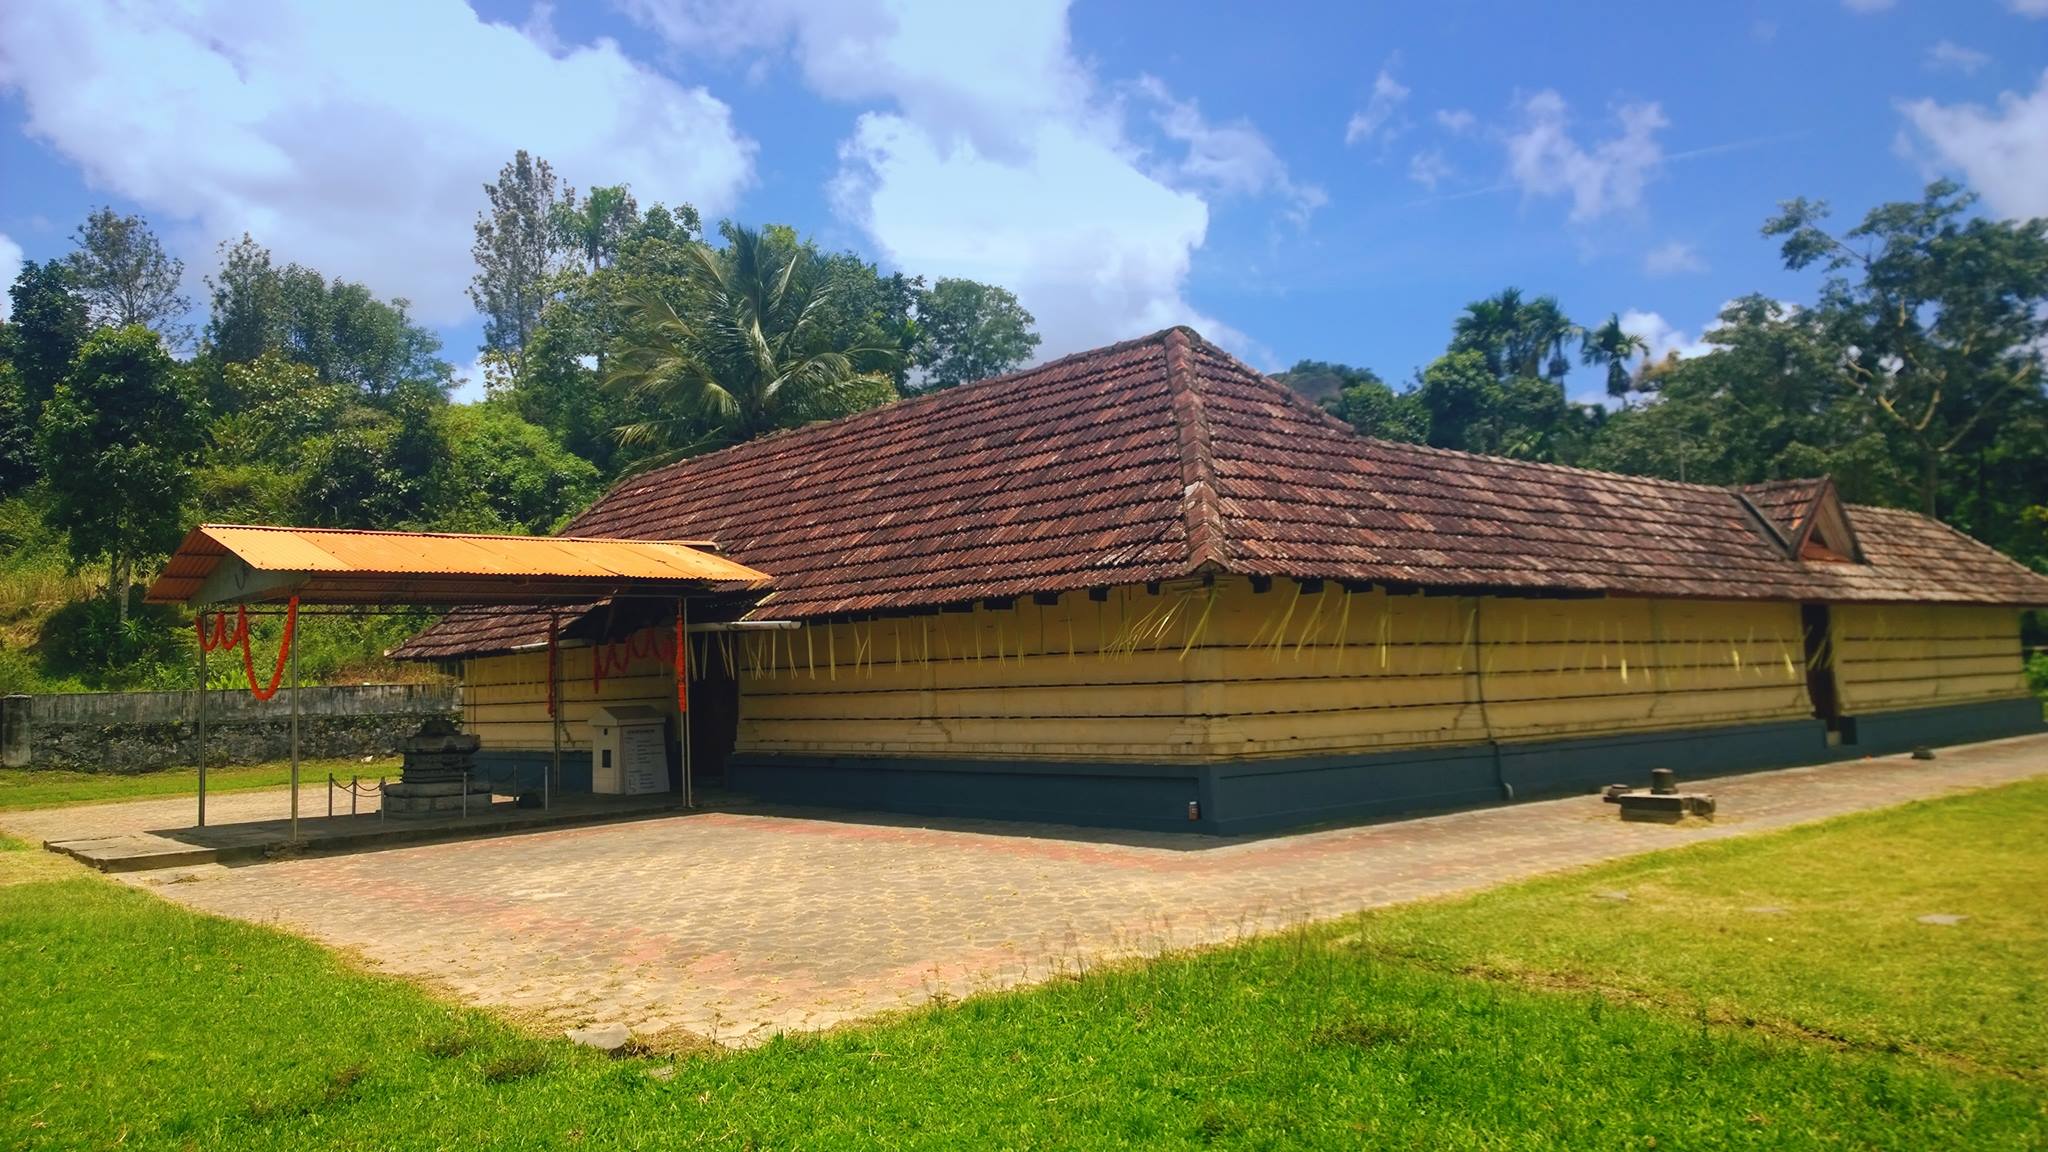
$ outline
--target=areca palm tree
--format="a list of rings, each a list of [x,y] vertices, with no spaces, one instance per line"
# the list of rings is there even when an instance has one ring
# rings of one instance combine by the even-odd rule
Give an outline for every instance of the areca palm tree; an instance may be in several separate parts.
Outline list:
[[[617,429],[622,443],[669,447],[664,459],[702,448],[741,442],[779,428],[849,413],[892,395],[889,348],[858,346],[830,323],[834,287],[813,267],[807,248],[777,245],[753,230],[731,227],[723,250],[699,243],[686,249],[681,310],[655,291],[641,291],[630,304],[631,323],[615,349],[605,384],[659,414]]]
[[[1525,301],[1519,289],[1510,287],[1491,297],[1470,303],[1455,322],[1452,348],[1478,351],[1485,359],[1489,371],[1498,378],[1525,377],[1560,382],[1570,366],[1564,347],[1581,332],[1563,313],[1555,297],[1545,296]]]
[[[1555,297],[1542,296],[1523,306],[1517,338],[1515,367],[1519,375],[1561,383],[1571,367],[1565,348],[1572,340],[1581,336],[1582,330],[1563,313]]]
[[[1587,365],[1606,365],[1607,391],[1610,396],[1625,398],[1632,389],[1633,383],[1627,363],[1638,355],[1647,355],[1651,348],[1641,335],[1623,331],[1617,315],[1611,314],[1608,321],[1584,334],[1581,346],[1581,362]]]
[[[627,185],[593,187],[580,204],[571,199],[556,205],[552,212],[552,221],[560,241],[587,260],[592,272],[596,272],[616,253],[619,243],[639,219],[637,204]]]

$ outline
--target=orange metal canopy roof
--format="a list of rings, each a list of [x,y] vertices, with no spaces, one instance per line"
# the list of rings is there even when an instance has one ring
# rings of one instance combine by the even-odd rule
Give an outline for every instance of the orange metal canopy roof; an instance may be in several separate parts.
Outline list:
[[[201,525],[188,534],[145,596],[152,603],[277,603],[296,595],[302,604],[519,605],[586,602],[605,596],[674,596],[696,592],[740,592],[766,588],[768,575],[712,553],[708,543],[586,538],[395,532],[260,526]]]

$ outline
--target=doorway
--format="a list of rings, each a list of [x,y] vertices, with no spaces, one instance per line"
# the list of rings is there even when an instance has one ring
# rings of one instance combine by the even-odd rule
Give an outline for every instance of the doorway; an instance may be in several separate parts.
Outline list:
[[[1841,713],[1840,697],[1835,672],[1835,656],[1830,607],[1826,604],[1807,603],[1801,607],[1806,665],[1806,684],[1814,715],[1827,725],[1830,743],[1854,742],[1845,731],[1845,719]]]
[[[692,777],[697,784],[723,785],[727,775],[727,765],[736,743],[740,693],[734,670],[722,656],[715,636],[708,636],[710,643],[698,641],[690,655],[693,673],[689,685],[689,730]]]

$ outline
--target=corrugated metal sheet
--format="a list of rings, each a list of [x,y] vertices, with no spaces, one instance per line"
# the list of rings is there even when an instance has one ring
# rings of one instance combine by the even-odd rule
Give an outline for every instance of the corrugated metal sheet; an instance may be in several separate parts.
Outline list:
[[[1206,567],[1247,574],[1488,590],[1565,591],[1660,597],[2039,605],[2048,602],[2048,580],[1946,526],[1906,512],[1850,511],[1867,564],[1800,562],[1764,533],[1736,491],[1371,440],[1183,328],[1055,361],[1025,372],[766,438],[636,476],[615,488],[570,526],[572,531],[611,537],[715,536],[733,557],[775,573],[775,586],[756,614],[795,618],[881,613],[973,600],[1178,577]],[[456,655],[545,636],[545,619],[456,613],[400,650],[407,655]],[[1799,520],[1825,483],[1811,480],[1750,491],[1764,516]]]
[[[768,587],[769,575],[688,543],[656,540],[392,532],[234,525],[201,525],[189,534],[146,595],[150,602],[187,602],[200,593],[211,575],[230,558],[246,566],[254,592],[237,600],[281,600],[295,594],[302,603],[461,605],[585,603],[610,594],[668,594],[705,590],[738,591]]]

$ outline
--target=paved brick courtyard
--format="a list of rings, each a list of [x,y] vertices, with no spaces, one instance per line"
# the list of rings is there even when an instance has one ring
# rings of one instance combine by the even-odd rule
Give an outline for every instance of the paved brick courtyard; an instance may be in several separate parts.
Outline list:
[[[1947,750],[1931,763],[1893,757],[1697,782],[1721,802],[1714,825],[1621,824],[1613,807],[1586,796],[1253,841],[1226,841],[957,822],[938,829],[901,821],[717,812],[351,855],[143,874],[127,880],[198,909],[282,926],[357,952],[386,971],[434,980],[466,999],[560,1024],[624,1023],[643,1036],[679,1028],[727,1043],[755,1042],[779,1030],[813,1029],[931,998],[1013,985],[1101,959],[1206,943],[1388,903],[1438,896],[1648,850],[1737,835],[2048,773],[2048,735]]]

